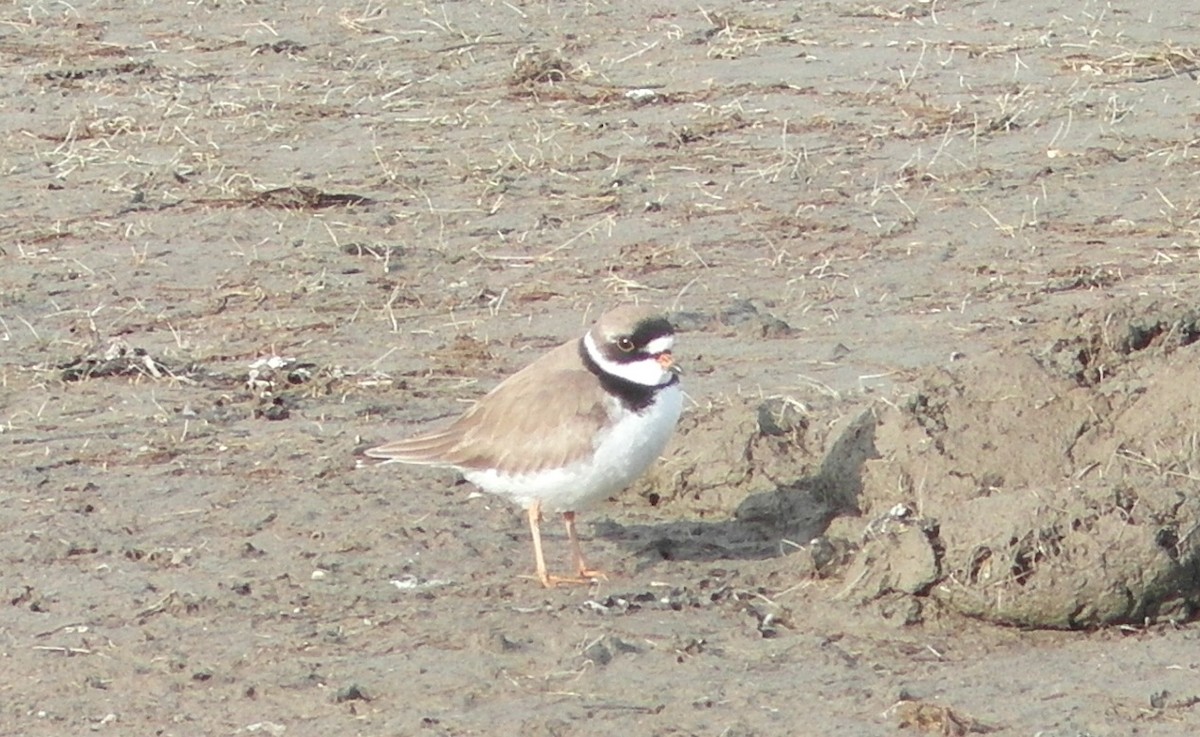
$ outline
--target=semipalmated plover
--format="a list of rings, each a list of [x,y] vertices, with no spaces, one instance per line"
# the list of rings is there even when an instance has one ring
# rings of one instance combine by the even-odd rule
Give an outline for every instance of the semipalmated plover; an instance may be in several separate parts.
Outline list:
[[[577,511],[618,491],[640,476],[659,457],[676,425],[682,406],[682,394],[672,356],[674,328],[660,312],[628,304],[605,313],[583,337],[564,343],[505,380],[443,430],[368,449],[365,455],[391,462],[450,467],[484,490],[504,497],[526,508],[533,540],[537,577],[547,588],[561,582],[585,582],[604,575],[588,567],[582,554],[575,527]],[[544,512],[562,513],[577,577],[549,576],[543,556],[539,526]]]

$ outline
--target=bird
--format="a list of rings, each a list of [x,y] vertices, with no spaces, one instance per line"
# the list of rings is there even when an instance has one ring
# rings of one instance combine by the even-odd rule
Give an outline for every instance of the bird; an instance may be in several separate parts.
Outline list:
[[[576,532],[577,512],[624,489],[646,471],[663,452],[682,411],[683,395],[673,353],[676,331],[664,314],[648,306],[625,304],[603,313],[583,336],[566,341],[507,378],[442,429],[369,448],[364,455],[385,462],[451,468],[483,490],[524,507],[532,536],[536,576],[545,588],[606,578],[605,572],[588,566]],[[543,554],[541,528],[544,514],[560,514],[565,525],[575,576],[549,575]]]

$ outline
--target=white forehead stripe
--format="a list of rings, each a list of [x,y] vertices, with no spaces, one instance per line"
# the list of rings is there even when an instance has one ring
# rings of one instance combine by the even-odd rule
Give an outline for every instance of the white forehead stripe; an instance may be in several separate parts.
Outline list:
[[[627,363],[620,363],[607,359],[600,351],[596,345],[593,336],[589,333],[584,336],[584,344],[589,356],[599,367],[602,372],[644,386],[658,386],[668,384],[675,376],[672,372],[663,369],[662,365],[652,356],[648,356],[644,359]],[[651,342],[651,346],[665,339],[664,337]]]
[[[651,341],[644,350],[651,355],[657,355],[669,351],[674,345],[674,335],[665,335]]]

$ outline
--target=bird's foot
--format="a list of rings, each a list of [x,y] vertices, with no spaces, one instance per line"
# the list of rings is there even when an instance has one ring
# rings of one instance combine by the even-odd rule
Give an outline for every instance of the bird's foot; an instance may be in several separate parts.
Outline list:
[[[602,571],[590,569],[580,570],[576,576],[564,576],[548,574],[543,575],[531,576],[537,578],[545,588],[555,588],[561,585],[588,585],[599,580],[608,580],[608,575]]]

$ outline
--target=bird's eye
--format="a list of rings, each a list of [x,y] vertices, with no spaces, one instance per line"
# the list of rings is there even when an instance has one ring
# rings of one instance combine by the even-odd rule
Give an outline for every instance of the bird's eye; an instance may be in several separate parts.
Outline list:
[[[617,340],[617,346],[622,352],[629,353],[633,351],[636,347],[632,339],[624,335]]]

